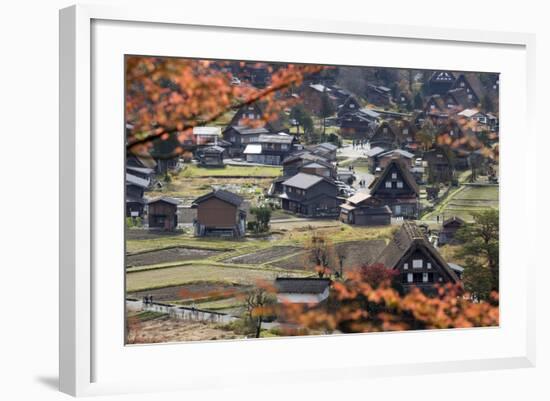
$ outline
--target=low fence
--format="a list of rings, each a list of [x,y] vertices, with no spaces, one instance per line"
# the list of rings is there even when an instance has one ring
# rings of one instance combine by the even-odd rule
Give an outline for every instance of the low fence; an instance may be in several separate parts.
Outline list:
[[[126,300],[127,307],[131,310],[137,310],[157,312],[166,314],[173,318],[192,321],[196,321],[218,323],[230,323],[238,318],[223,313],[199,309],[197,308],[180,306],[155,302],[149,303],[145,303],[142,301],[130,300]]]

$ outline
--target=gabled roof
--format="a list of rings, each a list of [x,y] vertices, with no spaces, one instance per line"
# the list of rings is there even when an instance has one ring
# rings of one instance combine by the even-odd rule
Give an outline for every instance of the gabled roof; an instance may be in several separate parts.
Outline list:
[[[217,126],[200,126],[196,127],[193,127],[193,135],[202,136],[200,135],[205,135],[210,136],[214,135],[218,136],[221,135],[221,128]]]
[[[216,198],[233,205],[239,207],[243,202],[243,198],[238,195],[228,191],[220,189],[218,189],[200,197],[194,200],[191,207],[195,207],[202,202],[212,198]]]
[[[126,184],[134,185],[143,188],[147,188],[151,182],[147,179],[146,179],[132,175],[133,174],[126,173]]]
[[[269,133],[268,129],[264,127],[253,127],[253,128],[245,126],[232,126],[232,128],[240,134],[243,135],[265,134]]]
[[[178,206],[180,203],[181,202],[177,199],[169,197],[156,197],[158,198],[154,198],[147,201],[147,204],[151,204],[159,202],[163,202]]]
[[[475,108],[468,108],[458,113],[458,116],[467,117],[465,118],[470,118],[478,114],[480,114],[479,110]]]
[[[289,186],[301,189],[307,189],[326,179],[321,176],[304,173],[298,173],[289,179],[283,182],[283,185]]]
[[[370,149],[365,153],[368,157],[373,157],[383,153],[387,150],[381,147],[375,147]]]
[[[378,157],[382,157],[393,156],[403,157],[408,159],[412,159],[415,155],[407,151],[400,149],[393,149],[384,152],[378,155]]]
[[[380,117],[380,113],[377,112],[372,109],[368,108],[363,108],[359,110],[359,112],[365,115],[369,118],[374,120],[379,118]]]
[[[461,225],[465,224],[465,221],[459,217],[457,216],[453,216],[447,219],[443,222],[443,226],[446,226],[450,224],[455,222],[461,224]]]
[[[328,88],[321,84],[311,84],[308,86],[316,91],[321,92],[321,93],[329,90]]]
[[[359,204],[364,201],[370,198],[370,194],[362,192],[357,192],[356,194],[348,198],[347,201],[349,203],[355,204],[355,205]]]
[[[154,172],[156,171],[150,168],[143,167],[131,166],[127,165],[126,168],[126,170],[128,170],[139,173],[149,175],[156,173]]]
[[[440,95],[436,94],[429,97],[424,108],[425,112],[429,112],[433,109],[429,108],[428,109],[428,104],[433,103],[438,111],[442,112],[446,111],[447,107],[444,100]]]
[[[392,169],[391,167],[394,166],[398,169],[403,179],[411,189],[418,195],[419,193],[419,189],[417,184],[413,176],[408,169],[404,164],[403,160],[397,158],[393,158],[390,162],[379,177],[372,182],[369,187],[371,194],[375,193],[379,188],[386,178]]]
[[[271,143],[290,144],[293,142],[294,138],[293,136],[288,134],[281,133],[279,134],[261,134],[258,139],[259,144],[260,143]]]
[[[215,145],[211,146],[208,146],[202,149],[201,151],[204,153],[222,153],[226,150],[223,149],[225,148]]]
[[[278,293],[299,294],[322,294],[326,289],[330,287],[331,280],[327,278],[284,278],[280,277],[275,279],[275,284]]]
[[[328,142],[326,142],[316,145],[319,148],[323,148],[329,151],[336,151],[338,148],[338,146],[332,143]]]
[[[447,93],[447,97],[449,97],[453,99],[456,104],[456,106],[461,106],[465,108],[475,105],[475,101],[469,99],[468,94],[464,88],[454,88],[456,89],[449,90]]]
[[[450,280],[456,283],[459,280],[454,271],[449,266],[439,253],[428,240],[416,224],[406,220],[376,260],[380,263],[389,268],[394,268],[398,267],[398,263],[408,254],[416,249],[419,249],[429,254],[443,269],[448,275]]]
[[[435,71],[432,75],[429,80],[431,82],[453,82],[455,81],[455,77],[453,73],[449,71]]]
[[[307,150],[305,150],[293,154],[289,156],[282,161],[282,165],[290,164],[296,161],[302,161],[303,165],[307,163],[304,161],[314,161],[325,165],[328,167],[333,165],[326,159],[320,155],[316,155]]]

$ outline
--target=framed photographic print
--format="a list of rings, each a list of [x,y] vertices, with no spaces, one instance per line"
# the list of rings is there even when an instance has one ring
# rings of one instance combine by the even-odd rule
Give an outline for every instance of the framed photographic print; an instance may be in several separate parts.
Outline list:
[[[380,375],[530,366],[534,363],[532,245],[522,232],[535,222],[530,197],[535,186],[525,154],[512,151],[534,135],[528,122],[532,106],[534,39],[530,35],[269,18],[255,21],[214,15],[210,20],[171,12],[78,5],[61,11],[61,153],[60,372],[61,390],[76,395],[175,389],[198,389],[213,378],[219,386],[232,386],[240,374],[257,381],[350,377],[359,379]],[[269,364],[254,364],[260,354]]]

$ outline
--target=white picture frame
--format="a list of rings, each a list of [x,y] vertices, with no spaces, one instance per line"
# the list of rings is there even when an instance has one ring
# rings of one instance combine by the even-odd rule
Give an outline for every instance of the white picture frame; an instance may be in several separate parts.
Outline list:
[[[97,194],[105,193],[104,182],[99,177],[107,171],[123,171],[122,164],[114,159],[102,167],[98,165],[98,154],[104,152],[104,135],[96,130],[102,125],[95,120],[102,112],[93,99],[103,95],[101,88],[94,87],[94,79],[103,80],[101,65],[93,58],[105,43],[101,29],[109,34],[114,46],[123,40],[120,31],[135,33],[156,26],[154,35],[167,35],[170,29],[192,29],[196,36],[222,32],[226,35],[298,37],[305,41],[334,40],[359,46],[358,40],[367,40],[439,46],[442,52],[446,46],[459,46],[479,51],[494,48],[494,64],[498,53],[510,48],[510,65],[516,60],[519,72],[510,71],[502,86],[513,85],[518,98],[512,103],[504,95],[502,106],[502,160],[501,219],[503,223],[502,241],[506,244],[522,240],[514,232],[523,216],[530,226],[535,224],[536,208],[528,207],[526,191],[508,191],[507,183],[519,179],[525,187],[535,188],[534,177],[527,176],[525,155],[519,156],[514,169],[505,161],[515,144],[511,128],[520,129],[534,142],[535,136],[531,125],[534,109],[534,35],[517,33],[479,31],[392,25],[376,25],[355,21],[332,21],[244,15],[193,14],[180,9],[173,10],[135,7],[117,8],[101,5],[78,5],[60,11],[60,390],[69,394],[84,395],[202,388],[209,379],[216,379],[219,386],[232,386],[231,371],[246,374],[258,382],[275,377],[289,381],[373,377],[391,374],[446,372],[535,366],[534,301],[534,252],[521,260],[522,272],[516,276],[505,264],[515,262],[512,246],[501,247],[503,289],[501,293],[503,317],[501,327],[493,329],[433,332],[395,333],[213,343],[142,346],[107,356],[109,339],[97,332],[97,327],[105,327],[109,319],[123,319],[121,314],[106,317],[103,298],[120,298],[120,294],[110,292],[123,284],[123,270],[108,278],[118,282],[106,287],[106,275],[95,271],[98,262],[112,258],[115,267],[120,254],[105,252],[97,230],[109,223],[121,229],[122,219],[98,223],[106,209]],[[413,353],[385,361],[372,353],[371,361],[330,360],[330,366],[322,366],[323,360],[316,360],[312,353],[318,346],[341,347],[343,343],[356,349],[390,338],[399,346],[412,341],[424,341],[428,336],[435,345],[450,341],[459,341],[457,352],[421,360]],[[195,366],[184,373],[150,375],[147,380],[125,378],[123,364],[132,365],[139,361],[162,360],[168,361],[181,355],[182,347]],[[220,357],[220,366],[210,367],[196,360],[198,352],[246,361],[259,353],[273,352],[273,368],[226,365]],[[288,370],[275,356],[284,352],[312,357],[309,361],[298,360]],[[467,352],[460,348],[460,341],[487,341],[494,346]],[[123,332],[110,346],[123,345]],[[520,248],[528,251],[533,245],[524,240]],[[506,205],[514,203],[522,212],[516,213]],[[522,109],[507,115],[518,103]],[[97,287],[101,287],[102,299],[97,298]],[[203,56],[209,56],[207,39]],[[158,54],[167,55],[168,44]],[[435,68],[447,67],[443,59]],[[145,39],[138,46],[147,51]],[[289,61],[295,60],[289,47]],[[119,245],[122,238],[112,237]],[[506,320],[506,316],[513,316],[515,321]],[[281,54],[284,49],[270,49]],[[111,184],[116,186],[116,173]],[[416,67],[425,67],[420,60]]]

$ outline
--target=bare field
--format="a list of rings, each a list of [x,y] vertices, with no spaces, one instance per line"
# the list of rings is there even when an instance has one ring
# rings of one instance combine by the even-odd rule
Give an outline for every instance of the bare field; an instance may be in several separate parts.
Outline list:
[[[225,260],[223,261],[229,263],[248,264],[262,264],[297,252],[301,250],[301,247],[289,246],[275,246],[260,250],[256,252],[238,256],[234,257]]]
[[[202,283],[199,282],[190,284],[175,286],[132,292],[127,295],[139,299],[145,296],[152,296],[155,301],[167,302],[170,301],[195,301],[199,299],[210,301],[213,299],[226,298],[224,295],[231,296],[244,292],[251,287],[234,284],[207,282]]]
[[[183,248],[178,248],[172,248],[136,254],[134,255],[127,255],[126,260],[126,266],[142,266],[159,264],[163,263],[202,259],[217,255],[222,252],[218,251],[201,249]]]
[[[136,315],[129,315],[129,322],[128,339],[127,343],[132,344],[191,341],[206,340],[215,340],[244,338],[244,336],[222,328],[219,324],[213,323],[186,321],[175,319],[171,319],[167,316],[163,316],[143,321],[133,318]]]
[[[231,284],[252,285],[264,281],[273,281],[277,276],[286,275],[304,275],[293,272],[289,272],[265,269],[251,269],[232,267],[228,267],[205,265],[187,265],[181,266],[164,268],[127,273],[126,278],[127,293],[144,290],[209,281],[210,282]]]

